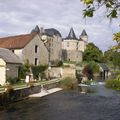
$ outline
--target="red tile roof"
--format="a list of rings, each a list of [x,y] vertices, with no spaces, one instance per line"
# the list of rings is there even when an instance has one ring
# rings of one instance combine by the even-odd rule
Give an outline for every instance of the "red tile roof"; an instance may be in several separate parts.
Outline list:
[[[19,49],[23,48],[35,37],[36,33],[30,33],[32,34],[27,34],[15,36],[11,36],[3,38],[0,38],[0,46],[1,48],[14,49]]]

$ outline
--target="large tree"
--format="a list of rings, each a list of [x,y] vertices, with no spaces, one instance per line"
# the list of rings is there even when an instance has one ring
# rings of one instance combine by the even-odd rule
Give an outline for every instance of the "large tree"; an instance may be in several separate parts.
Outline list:
[[[91,61],[102,62],[103,54],[101,50],[96,46],[92,43],[89,43],[86,48],[86,49],[83,54],[83,59],[86,61]]]

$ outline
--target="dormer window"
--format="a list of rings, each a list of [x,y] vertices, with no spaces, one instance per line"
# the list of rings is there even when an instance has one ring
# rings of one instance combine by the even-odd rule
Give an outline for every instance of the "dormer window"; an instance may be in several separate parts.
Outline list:
[[[39,52],[38,51],[38,45],[35,45],[35,53]]]

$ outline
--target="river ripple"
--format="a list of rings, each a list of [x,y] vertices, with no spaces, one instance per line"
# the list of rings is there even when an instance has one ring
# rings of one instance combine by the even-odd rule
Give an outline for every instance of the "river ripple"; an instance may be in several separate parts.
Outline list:
[[[111,90],[105,89],[103,85],[94,86],[97,88],[95,88],[97,92],[96,93],[92,93],[82,94],[78,91],[61,91],[45,97],[39,98],[31,98],[14,104],[8,109],[0,112],[0,120],[120,120],[120,96],[119,92],[113,91]]]

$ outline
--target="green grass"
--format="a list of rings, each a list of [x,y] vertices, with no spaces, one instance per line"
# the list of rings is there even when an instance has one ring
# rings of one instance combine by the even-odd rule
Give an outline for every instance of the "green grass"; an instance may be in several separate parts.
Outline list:
[[[27,88],[28,86],[25,82],[21,81],[23,82],[19,82],[17,83],[12,85],[13,89],[18,89]],[[48,81],[44,80],[42,81],[37,81],[34,83],[32,84],[35,86],[43,84],[48,84],[53,82],[57,80],[50,80]],[[0,86],[0,91],[2,91],[0,92],[5,91],[5,87],[4,86]]]

